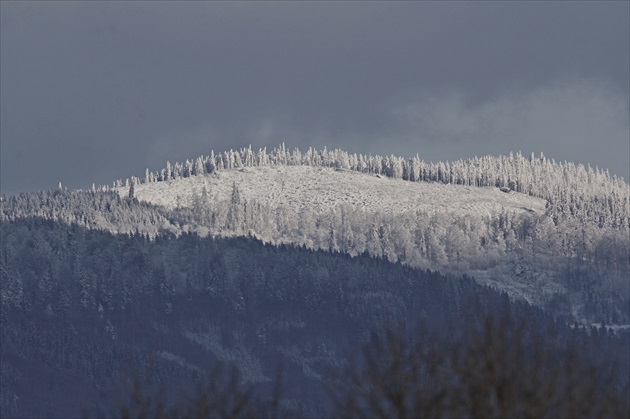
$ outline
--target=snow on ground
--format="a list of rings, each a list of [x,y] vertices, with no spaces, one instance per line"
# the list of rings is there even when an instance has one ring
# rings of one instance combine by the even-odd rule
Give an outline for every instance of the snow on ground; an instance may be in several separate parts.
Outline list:
[[[399,213],[414,210],[433,212],[491,214],[503,210],[542,214],[545,210],[545,200],[514,192],[505,193],[496,188],[483,188],[435,183],[413,182],[347,171],[340,171],[330,168],[303,166],[272,166],[225,170],[202,176],[196,176],[163,182],[135,185],[135,195],[138,199],[172,208],[179,206],[191,206],[194,194],[200,195],[205,186],[211,201],[229,200],[233,183],[237,185],[242,198],[256,200],[274,207],[283,206],[298,211],[306,207],[321,212],[345,204],[366,212]],[[128,194],[129,187],[122,187],[117,190],[123,197]]]

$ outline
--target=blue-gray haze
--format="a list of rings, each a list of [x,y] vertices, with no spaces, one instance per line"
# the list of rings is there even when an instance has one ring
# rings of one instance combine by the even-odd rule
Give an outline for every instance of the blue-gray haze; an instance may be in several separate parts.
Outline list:
[[[630,173],[629,106],[630,2],[405,2],[401,3],[319,2],[1,2],[1,187],[3,193],[45,189],[62,184],[82,188],[134,175],[143,176],[144,168],[157,169],[167,161],[181,160],[209,152],[249,145],[255,148],[286,142],[287,146],[343,148],[355,152],[411,156],[418,153],[426,160],[446,160],[513,151],[544,152],[549,158],[595,164],[627,179]]]

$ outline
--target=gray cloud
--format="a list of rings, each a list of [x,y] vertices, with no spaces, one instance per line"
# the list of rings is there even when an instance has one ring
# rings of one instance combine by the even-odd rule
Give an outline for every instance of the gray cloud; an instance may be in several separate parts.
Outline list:
[[[159,168],[168,160],[174,161],[225,148],[272,146],[283,140],[290,146],[340,147],[364,153],[420,154],[445,160],[512,150],[544,151],[561,160],[590,161],[628,178],[627,128],[629,54],[628,4],[624,2],[438,3],[343,3],[85,2],[1,2],[1,188],[6,193],[54,187],[59,180],[73,187],[85,187],[144,172],[144,167]]]
[[[435,160],[446,159],[453,155],[496,154],[520,150],[527,154],[543,152],[550,157],[606,167],[610,166],[622,169],[618,173],[627,179],[630,144],[629,109],[624,97],[610,87],[597,82],[573,81],[542,86],[525,92],[509,92],[479,103],[467,104],[465,98],[455,94],[427,98],[416,103],[407,104],[395,110],[394,114],[407,129],[400,137],[410,138],[410,142],[424,151],[423,155]]]

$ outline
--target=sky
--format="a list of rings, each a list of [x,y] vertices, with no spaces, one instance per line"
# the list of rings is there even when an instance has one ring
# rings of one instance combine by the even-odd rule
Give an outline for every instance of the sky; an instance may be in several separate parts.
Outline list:
[[[59,182],[71,188],[88,188],[164,167],[165,163],[246,146],[270,148],[284,141],[287,147],[341,148],[356,153],[390,154],[436,161],[521,151],[526,154],[543,152],[547,157],[607,168],[613,174],[630,179],[630,28],[630,2],[240,2],[15,2],[1,1],[0,14],[0,192],[7,194],[56,188]]]

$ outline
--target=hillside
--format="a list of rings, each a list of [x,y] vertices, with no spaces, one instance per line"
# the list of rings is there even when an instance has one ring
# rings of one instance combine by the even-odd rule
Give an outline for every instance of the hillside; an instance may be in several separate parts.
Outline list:
[[[212,384],[208,396],[221,400],[221,391],[244,391],[251,386],[252,395],[266,403],[274,393],[279,367],[282,374],[279,415],[257,413],[231,417],[349,417],[346,413],[336,413],[332,395],[354,398],[362,395],[353,383],[350,366],[360,362],[363,345],[377,349],[372,334],[389,325],[407,325],[415,340],[441,356],[470,344],[469,337],[489,336],[492,348],[468,353],[473,367],[482,359],[501,372],[492,383],[528,383],[523,377],[536,378],[538,386],[521,388],[515,397],[534,400],[556,413],[556,399],[548,400],[550,382],[559,403],[579,392],[589,399],[578,408],[582,415],[568,414],[559,417],[624,417],[624,413],[601,414],[627,410],[627,402],[615,395],[627,393],[629,335],[624,329],[613,335],[606,328],[574,327],[558,322],[551,314],[463,277],[446,276],[364,256],[352,258],[344,254],[264,244],[250,238],[202,238],[192,233],[149,240],[141,235],[127,236],[32,218],[0,222],[0,264],[2,300],[0,331],[0,413],[1,417],[176,417],[147,413],[145,403],[132,388],[136,381],[154,402],[162,401],[168,405],[189,399],[198,384]],[[365,364],[371,374],[379,371],[389,384],[404,362],[402,389],[424,383],[412,371],[413,359],[421,363],[419,373],[431,373],[421,396],[444,388],[454,395],[467,393],[441,370],[434,371],[433,364],[395,352],[396,361]],[[463,377],[473,391],[482,388],[477,380],[479,368],[467,369],[474,375]],[[124,403],[139,403],[143,413],[125,415],[119,408]],[[499,335],[481,335],[485,322],[494,319]],[[222,373],[235,369],[239,379],[232,387]],[[543,358],[530,359],[519,355],[546,354]],[[514,339],[493,341],[501,337],[522,336]],[[201,415],[182,414],[177,417],[197,417]]]
[[[181,164],[177,163],[155,173],[147,172],[143,181],[137,178],[115,184],[114,192],[126,198],[133,183],[133,198],[186,215],[186,222],[175,230],[227,236],[252,235],[266,242],[299,244],[315,249],[334,250],[356,255],[364,253],[417,267],[473,276],[479,282],[506,291],[513,297],[541,305],[558,305],[569,318],[593,317],[592,310],[582,300],[566,301],[567,296],[576,291],[584,292],[583,282],[593,282],[606,293],[623,297],[611,307],[623,306],[628,293],[627,280],[628,218],[627,184],[603,171],[534,158],[527,160],[521,155],[444,163],[426,163],[417,158],[406,160],[394,157],[351,155],[339,150],[327,151],[289,152],[281,146],[268,154],[264,149],[255,154],[250,149],[214,154]],[[629,316],[616,310],[607,320],[614,323]]]
[[[445,230],[441,233],[424,233],[438,241],[444,239],[438,235],[454,229],[448,225],[464,220],[479,227],[475,235],[481,236],[482,224],[500,216],[536,220],[545,214],[545,200],[513,191],[503,192],[497,187],[477,187],[429,182],[414,182],[345,170],[322,167],[300,166],[273,166],[226,169],[208,174],[166,181],[134,185],[134,196],[140,201],[159,205],[171,210],[191,209],[194,213],[199,214],[202,191],[207,191],[203,210],[228,215],[229,210],[220,209],[229,203],[236,187],[240,199],[251,207],[262,205],[265,209],[262,213],[268,224],[278,224],[277,218],[289,220],[303,217],[319,220],[329,228],[325,220],[341,213],[352,224],[353,238],[347,244],[335,243],[331,247],[355,255],[381,246],[377,237],[356,239],[367,223],[377,220],[380,226],[396,227],[399,217],[438,217]],[[382,256],[394,261],[398,260],[419,267],[463,274],[475,268],[474,276],[481,282],[506,291],[513,297],[539,303],[549,300],[555,293],[564,292],[564,287],[548,278],[548,273],[535,270],[525,275],[512,275],[516,265],[512,257],[501,258],[495,253],[489,259],[490,263],[462,263],[466,250],[462,248],[458,262],[449,258],[450,251],[445,250],[445,260],[435,260],[428,248],[421,257],[412,257],[413,249],[394,249],[405,243],[396,243],[386,253],[379,250],[370,252],[374,256]],[[267,242],[304,244],[312,248],[329,249],[331,243],[327,239],[316,241],[323,235],[306,231],[299,225],[292,231],[269,233],[273,228],[248,225],[235,233],[245,235],[253,234]],[[214,227],[211,233],[231,236],[234,229],[218,229]],[[122,186],[115,189],[122,197],[129,196],[129,187]],[[403,229],[417,228],[419,222],[414,222]],[[357,241],[366,245],[357,247]],[[196,232],[206,232],[203,227]],[[391,238],[400,242],[401,237]],[[438,258],[439,251],[432,251]],[[386,220],[382,217],[395,217]]]
[[[459,185],[448,185],[437,183],[419,183],[350,171],[323,167],[301,166],[274,166],[270,167],[249,167],[237,169],[229,169],[207,174],[163,182],[156,182],[135,185],[135,197],[140,200],[160,205],[170,209],[193,206],[193,196],[199,196],[205,187],[211,203],[230,199],[233,185],[237,185],[241,199],[254,200],[272,208],[284,207],[299,212],[308,209],[317,212],[325,212],[343,205],[348,206],[354,210],[375,213],[398,214],[410,211],[419,211],[424,213],[443,212],[463,216],[468,214],[493,215],[505,210],[517,213],[529,213],[541,215],[545,212],[545,200],[512,191],[506,193],[491,187],[483,188]],[[129,195],[129,186],[115,189],[122,196]]]
[[[287,150],[283,145],[268,152],[265,148],[255,152],[248,148],[203,156],[153,172],[147,170],[144,177],[115,181],[113,187],[93,187],[91,191],[53,191],[5,197],[0,201],[1,219],[12,220],[33,216],[117,233],[143,234],[153,238],[164,235],[188,233],[218,237],[250,236],[272,244],[289,244],[358,256],[363,254],[415,267],[457,275],[471,275],[479,282],[507,292],[512,297],[545,307],[567,321],[620,325],[630,323],[630,285],[627,280],[630,270],[630,193],[625,181],[599,169],[522,154],[433,163],[421,159],[351,154],[341,150]]]
[[[371,334],[386,325],[425,325],[434,335],[437,354],[466,343],[466,331],[478,330],[489,317],[503,318],[500,331],[519,334],[518,323],[534,334],[560,333],[539,351],[526,345],[523,354],[554,352],[558,360],[568,359],[565,351],[578,351],[584,359],[597,360],[597,374],[578,379],[608,394],[628,394],[627,348],[630,317],[630,237],[628,184],[602,170],[522,155],[478,158],[447,163],[427,163],[419,159],[353,155],[340,151],[287,152],[282,146],[270,152],[231,151],[171,165],[162,170],[87,191],[60,189],[0,198],[0,278],[2,354],[0,411],[3,416],[70,417],[83,406],[100,418],[113,410],[112,401],[138,378],[151,393],[171,395],[173,403],[218,368],[234,367],[239,376],[236,386],[254,384],[257,395],[268,401],[278,361],[285,366],[286,385],[281,403],[288,417],[323,417],[335,407],[326,395],[352,388],[346,377],[331,378],[330,371],[343,372]],[[598,403],[585,403],[585,412],[613,405],[597,395]],[[522,365],[506,358],[507,369]],[[610,371],[620,371],[613,381]]]
[[[340,172],[348,172],[372,175],[378,178],[400,179],[414,183],[431,183],[469,186],[479,188],[490,187],[513,191],[546,200],[546,212],[556,224],[566,219],[574,219],[584,223],[624,230],[630,229],[630,190],[623,178],[612,175],[606,170],[569,162],[560,163],[541,154],[527,157],[519,153],[502,156],[486,156],[448,162],[426,162],[418,155],[409,159],[393,155],[387,156],[354,154],[341,150],[318,150],[310,148],[304,153],[298,149],[290,151],[282,144],[268,152],[266,148],[254,152],[251,147],[202,156],[183,162],[167,163],[165,168],[157,171],[146,170],[143,178],[133,176],[125,181],[117,180],[113,183],[115,189],[125,186],[164,182],[218,173],[232,169],[247,170],[253,168],[261,169],[271,167],[279,169],[287,167],[312,168],[333,168]],[[306,176],[301,176],[296,184],[308,184],[311,180]],[[111,190],[110,186],[100,186],[99,191]],[[370,190],[374,185],[370,181]]]

